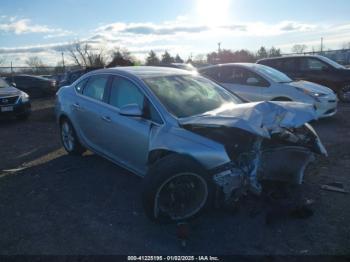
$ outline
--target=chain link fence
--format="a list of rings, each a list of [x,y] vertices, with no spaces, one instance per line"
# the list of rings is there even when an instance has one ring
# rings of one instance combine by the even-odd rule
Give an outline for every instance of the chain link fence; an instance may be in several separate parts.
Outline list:
[[[76,66],[60,67],[49,66],[41,67],[28,67],[30,66],[24,67],[2,66],[0,66],[0,77],[7,77],[17,75],[30,75],[37,76],[52,77],[57,76],[64,75],[65,72],[74,70],[78,69],[82,69],[81,68]]]

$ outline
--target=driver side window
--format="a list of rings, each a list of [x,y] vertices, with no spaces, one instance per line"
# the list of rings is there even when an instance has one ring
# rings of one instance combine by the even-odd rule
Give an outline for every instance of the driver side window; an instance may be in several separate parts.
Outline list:
[[[127,105],[134,104],[138,105],[140,109],[144,112],[143,118],[149,119],[157,123],[161,124],[162,122],[161,118],[156,110],[153,106],[144,95],[137,86],[130,81],[126,79],[120,77],[115,77],[112,82],[109,101],[109,104],[117,108],[120,108]]]
[[[142,109],[143,109],[144,100],[144,96],[142,92],[131,82],[130,81],[123,78],[116,78],[115,76],[112,83],[109,104],[118,108],[120,108],[124,106],[132,104],[137,104],[141,110]]]
[[[309,70],[316,71],[321,71],[329,68],[325,63],[317,59],[313,58],[305,58],[307,59],[302,59],[301,65],[301,69],[304,71],[311,71]]]

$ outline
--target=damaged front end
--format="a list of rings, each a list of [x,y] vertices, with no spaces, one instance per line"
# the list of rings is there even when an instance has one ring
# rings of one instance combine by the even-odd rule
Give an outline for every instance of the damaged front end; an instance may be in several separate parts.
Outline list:
[[[182,123],[183,127],[202,136],[209,138],[224,145],[231,162],[222,165],[211,170],[215,184],[222,189],[226,201],[236,198],[248,191],[258,195],[262,192],[261,181],[266,180],[279,181],[297,184],[302,184],[304,173],[307,166],[314,159],[314,154],[328,155],[314,129],[306,123],[316,118],[314,110],[307,105],[298,103],[288,103],[262,102],[246,104],[232,110],[194,119],[188,119]]]

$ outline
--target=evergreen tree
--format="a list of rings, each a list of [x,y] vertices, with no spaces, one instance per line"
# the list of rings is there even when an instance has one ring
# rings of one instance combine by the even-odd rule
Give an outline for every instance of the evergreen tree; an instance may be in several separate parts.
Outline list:
[[[268,53],[265,47],[262,46],[258,51],[257,54],[257,59],[267,58],[268,57]]]
[[[178,63],[184,63],[184,61],[179,55],[178,53],[175,58],[175,62]]]
[[[170,64],[175,62],[175,60],[166,50],[162,56],[161,63],[164,64]]]
[[[160,61],[156,54],[152,49],[149,53],[147,58],[146,59],[146,65],[150,66],[159,65],[160,63]]]

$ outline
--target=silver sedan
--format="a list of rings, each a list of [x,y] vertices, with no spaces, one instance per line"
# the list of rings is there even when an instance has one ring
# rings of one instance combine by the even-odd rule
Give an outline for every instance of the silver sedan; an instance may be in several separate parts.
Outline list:
[[[266,180],[300,184],[307,164],[313,159],[313,154],[327,154],[316,133],[307,122],[317,118],[314,108],[308,104],[281,102],[242,103],[240,99],[217,84],[192,72],[172,68],[150,67],[124,67],[126,68],[96,70],[83,76],[70,86],[62,87],[57,94],[56,110],[63,146],[69,154],[81,154],[88,149],[143,177],[143,206],[148,217],[157,222],[182,220],[192,217],[211,205],[214,199],[229,203],[232,198],[236,200],[248,192],[259,195],[262,191],[261,181]]]
[[[294,101],[312,104],[315,107],[318,118],[330,117],[336,114],[338,101],[337,95],[329,88],[315,83],[304,81],[294,81],[282,72],[267,66],[253,63],[229,63],[226,64],[210,66],[199,69],[199,72],[220,83],[228,90],[237,94],[250,101]]]

